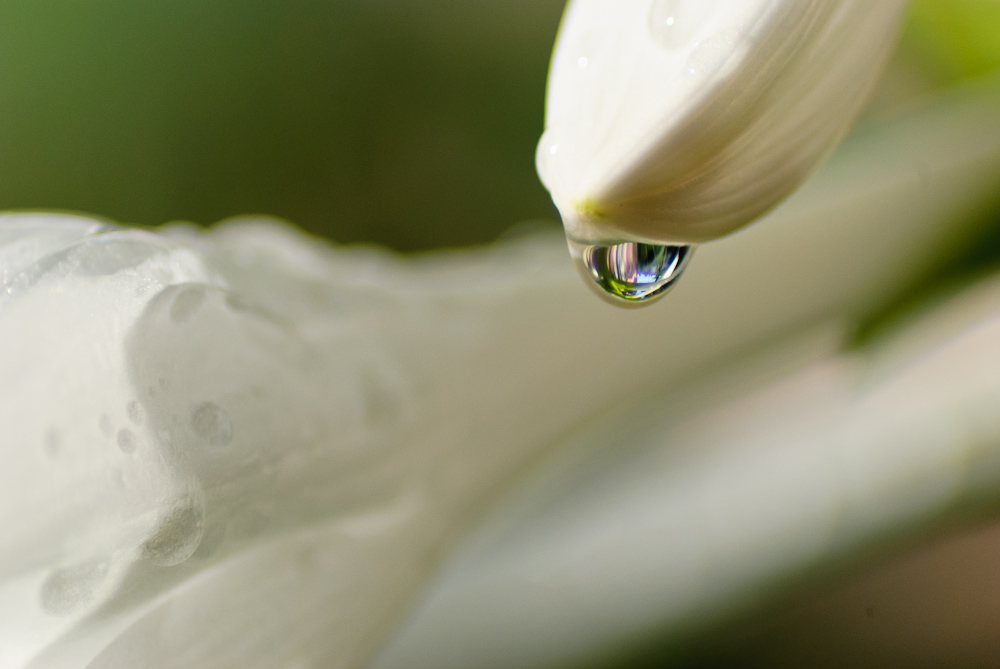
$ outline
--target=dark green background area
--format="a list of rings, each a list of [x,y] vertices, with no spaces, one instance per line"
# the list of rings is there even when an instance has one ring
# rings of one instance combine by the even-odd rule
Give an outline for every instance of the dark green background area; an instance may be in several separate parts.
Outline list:
[[[0,207],[81,210],[129,223],[154,224],[180,219],[204,224],[242,213],[265,213],[287,218],[313,232],[342,241],[373,241],[408,250],[488,241],[519,220],[557,216],[534,171],[534,148],[541,131],[547,63],[563,5],[560,0],[7,0],[0,4]]]

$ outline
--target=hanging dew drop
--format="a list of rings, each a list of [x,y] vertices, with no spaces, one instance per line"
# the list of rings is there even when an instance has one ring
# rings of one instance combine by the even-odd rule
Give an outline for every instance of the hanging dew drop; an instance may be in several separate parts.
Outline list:
[[[570,251],[579,270],[603,298],[619,306],[644,306],[652,303],[667,293],[683,272],[694,250],[692,246],[682,245],[659,245],[636,242],[624,242],[607,246],[583,244],[569,239]]]

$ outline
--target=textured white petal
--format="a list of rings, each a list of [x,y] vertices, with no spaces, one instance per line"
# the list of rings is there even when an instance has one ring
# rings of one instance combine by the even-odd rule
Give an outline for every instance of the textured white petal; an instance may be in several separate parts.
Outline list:
[[[573,0],[567,7],[553,57],[549,81],[545,132],[537,153],[538,170],[559,209],[569,237],[586,243],[632,240],[652,242],[702,242],[725,235],[762,215],[795,189],[843,135],[869,93],[891,49],[906,1],[900,0]]]

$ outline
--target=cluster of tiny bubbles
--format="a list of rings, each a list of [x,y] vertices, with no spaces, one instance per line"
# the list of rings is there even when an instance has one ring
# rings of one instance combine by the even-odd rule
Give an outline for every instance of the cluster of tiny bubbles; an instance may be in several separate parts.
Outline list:
[[[47,614],[58,616],[71,614],[84,608],[93,601],[97,590],[108,575],[110,564],[109,559],[97,558],[69,567],[54,570],[42,584],[40,592],[40,605]]]
[[[181,564],[193,555],[201,543],[204,533],[204,513],[203,506],[197,498],[193,496],[179,501],[163,517],[154,533],[142,545],[142,556],[155,565],[167,567]]]
[[[144,411],[142,406],[138,401],[132,400],[126,406],[126,414],[129,420],[135,425],[141,425],[144,418]]]
[[[652,303],[667,293],[683,272],[693,252],[693,247],[686,245],[660,245],[637,242],[624,242],[607,245],[591,245],[569,240],[570,250],[578,269],[592,287],[599,289],[598,294],[617,306],[644,306]]]

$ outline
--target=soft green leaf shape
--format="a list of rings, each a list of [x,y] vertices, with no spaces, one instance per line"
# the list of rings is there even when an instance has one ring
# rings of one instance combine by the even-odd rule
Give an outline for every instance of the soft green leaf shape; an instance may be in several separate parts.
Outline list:
[[[904,45],[915,52],[932,73],[947,81],[955,81],[984,75],[996,69],[1000,64],[1000,4],[994,0],[912,0],[908,24],[904,36]]]

